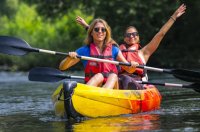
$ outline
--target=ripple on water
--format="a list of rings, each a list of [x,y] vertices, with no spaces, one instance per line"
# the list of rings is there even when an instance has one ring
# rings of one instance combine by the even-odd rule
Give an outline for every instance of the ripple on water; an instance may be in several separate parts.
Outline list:
[[[28,81],[28,73],[24,72],[0,72],[0,82],[21,82]]]
[[[95,131],[99,130],[104,131],[108,130],[113,131],[135,131],[153,130],[162,131],[198,131],[200,127],[200,112],[200,101],[199,94],[190,89],[173,88],[165,87],[158,87],[163,97],[160,109],[155,111],[144,113],[115,117],[97,118],[86,120],[80,123],[75,123],[71,128],[71,125],[66,125],[68,121],[55,116],[53,109],[53,106],[51,102],[51,95],[54,91],[58,84],[51,83],[47,83],[29,82],[27,78],[27,73],[6,73],[0,72],[0,127],[3,126],[6,130],[8,129],[12,131],[16,130],[20,131],[19,128],[22,128],[22,130],[26,131],[31,129],[36,131],[40,130],[47,131],[57,131],[61,128],[63,128],[59,131],[65,131],[70,130],[79,131],[83,130],[84,131]],[[173,82],[180,83],[176,80],[172,79],[161,79],[159,75],[156,80],[151,81],[168,82]]]

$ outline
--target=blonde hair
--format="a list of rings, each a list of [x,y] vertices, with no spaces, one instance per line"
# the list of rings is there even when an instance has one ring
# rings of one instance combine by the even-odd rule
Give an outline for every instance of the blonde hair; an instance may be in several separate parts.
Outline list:
[[[89,44],[93,42],[93,38],[91,34],[94,28],[97,23],[101,23],[105,26],[106,32],[106,36],[104,42],[104,46],[106,44],[115,42],[116,44],[117,46],[117,44],[111,37],[111,28],[110,27],[105,20],[98,18],[92,21],[94,22],[91,23],[87,32],[87,36],[85,40],[84,39],[85,44],[89,45]]]

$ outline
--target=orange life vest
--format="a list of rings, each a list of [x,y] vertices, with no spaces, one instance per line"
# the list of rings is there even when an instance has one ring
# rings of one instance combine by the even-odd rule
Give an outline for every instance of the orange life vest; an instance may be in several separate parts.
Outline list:
[[[144,64],[142,60],[138,54],[138,50],[140,46],[139,44],[134,44],[128,47],[126,44],[121,44],[120,46],[120,50],[121,50],[123,55],[128,62],[133,61],[137,62],[141,65],[145,65]],[[144,75],[144,70],[140,68],[136,68],[135,72],[133,72],[141,76],[142,78]],[[121,68],[121,73],[125,72],[126,71]]]
[[[98,62],[88,60],[88,61],[85,68],[85,82],[88,82],[92,76],[93,76],[98,73],[102,73],[104,77],[104,84],[107,80],[107,78],[110,73],[116,73],[116,74],[118,73],[116,65],[108,63]],[[111,60],[113,60],[112,55],[112,44],[108,44],[105,48],[102,54],[101,52],[100,52],[97,46],[93,43],[91,43],[90,46],[90,56],[93,57],[104,59]]]

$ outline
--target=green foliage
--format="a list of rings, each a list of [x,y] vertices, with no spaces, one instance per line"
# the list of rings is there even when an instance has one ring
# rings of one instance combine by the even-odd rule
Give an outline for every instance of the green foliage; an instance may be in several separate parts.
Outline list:
[[[54,20],[44,18],[38,15],[36,11],[36,5],[28,6],[27,4],[21,3],[15,15],[11,20],[6,15],[1,17],[0,22],[1,23],[0,27],[1,29],[0,34],[7,35],[15,36],[21,38],[25,40],[33,47],[37,47],[37,48],[53,50],[66,52],[74,50],[82,45],[85,35],[85,31],[81,27],[76,24],[75,19],[77,15],[83,16],[89,21],[94,18],[92,16],[86,17],[80,10],[76,9],[72,9],[67,13],[61,17],[53,19]],[[3,62],[9,62],[10,65],[16,65],[18,69],[23,69],[27,70],[34,66],[48,66],[57,67],[62,58],[58,57],[53,57],[49,55],[36,55],[36,53],[32,53],[27,56],[22,58],[20,57],[11,57],[5,58]],[[13,60],[8,61],[11,58]]]
[[[6,16],[11,17],[15,11],[16,11],[18,7],[18,2],[19,4],[18,0],[1,0],[0,3],[1,6],[0,11],[0,15],[8,15]]]
[[[93,9],[95,13],[95,17],[101,17],[105,19],[111,27],[113,32],[113,37],[117,42],[121,43],[123,40],[123,34],[126,27],[131,25],[136,27],[139,31],[142,46],[146,45],[159,30],[177,8],[179,6],[183,3],[182,1],[164,0],[160,1],[156,0],[128,0],[124,1],[120,0],[98,1],[92,0],[89,4],[94,6],[90,9]],[[191,67],[200,68],[200,56],[198,47],[198,43],[200,43],[199,35],[200,31],[199,26],[200,17],[196,17],[200,15],[199,5],[200,1],[194,0],[196,1],[186,1],[187,8],[186,12],[182,17],[177,20],[165,37],[158,49],[153,55],[149,61],[149,64],[157,66],[159,65],[163,66],[184,67]],[[189,62],[186,64],[184,63]]]
[[[170,2],[169,0],[164,0],[160,1],[156,0],[147,1],[143,0],[144,1],[138,0],[128,0],[124,1],[120,0],[111,0],[109,1],[101,1],[95,8],[95,17],[102,17],[108,22],[112,29],[114,38],[119,42],[123,41],[123,34],[126,28],[127,27],[131,25],[136,27],[139,31],[142,38],[142,43],[147,43],[151,38],[160,28],[173,12],[176,8],[178,3],[174,2]]]
[[[82,46],[86,31],[75,22],[75,17],[79,15],[82,16],[88,23],[94,18],[100,17],[106,20],[112,29],[113,37],[120,44],[123,40],[123,34],[127,26],[133,25],[139,30],[142,46],[146,45],[159,30],[161,27],[169,18],[175,10],[183,1],[165,0],[160,1],[158,0],[111,0],[107,1],[97,0],[61,0],[57,1],[53,0],[20,0],[0,0],[0,35],[9,35],[19,37],[25,40],[33,47],[65,52],[76,50],[78,47]],[[200,19],[199,17],[200,13],[199,7],[200,1],[195,0],[193,1],[185,1],[187,8],[186,12],[182,17],[178,19],[170,30],[166,35],[159,48],[153,55],[149,61],[149,65],[159,66],[184,67],[195,67],[199,68],[200,64],[199,45],[200,41],[199,37],[200,31],[199,27]],[[16,69],[20,69],[27,70],[35,66],[46,66],[57,67],[59,63],[64,57],[57,57],[50,55],[44,55],[32,53],[24,57],[12,57],[4,55],[0,55],[0,65],[5,65],[12,66]]]

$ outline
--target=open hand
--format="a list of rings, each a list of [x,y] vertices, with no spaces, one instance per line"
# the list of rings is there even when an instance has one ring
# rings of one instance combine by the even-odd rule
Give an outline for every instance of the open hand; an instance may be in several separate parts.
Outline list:
[[[181,15],[185,13],[186,9],[186,5],[184,4],[182,4],[174,13],[172,16],[175,18],[177,18],[181,16]]]
[[[81,25],[85,28],[89,26],[82,17],[78,16],[76,18],[76,22]]]

